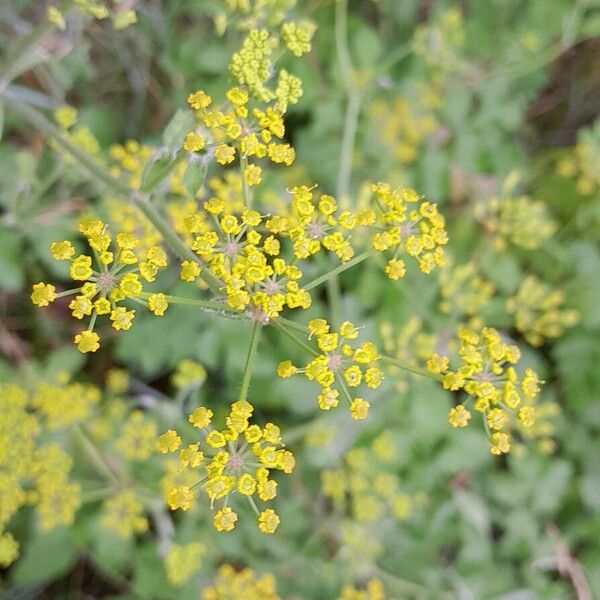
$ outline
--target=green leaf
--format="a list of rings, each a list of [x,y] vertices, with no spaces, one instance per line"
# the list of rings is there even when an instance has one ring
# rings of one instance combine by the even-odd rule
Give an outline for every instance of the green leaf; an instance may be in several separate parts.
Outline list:
[[[16,564],[13,573],[13,581],[19,585],[36,583],[57,578],[67,572],[74,563],[77,557],[76,551],[69,537],[66,529],[58,529],[45,534],[39,534],[24,546],[24,551],[23,555]]]
[[[21,243],[17,233],[9,229],[0,227],[0,287],[3,287],[10,291],[16,291],[22,288],[24,281],[24,276],[22,264]]]
[[[182,147],[185,136],[194,128],[195,121],[191,110],[179,109],[175,114],[165,129],[163,135],[163,141],[168,150],[175,152],[181,149]]]
[[[185,152],[182,150],[174,157],[168,152],[163,149],[158,152],[148,163],[145,168],[142,177],[142,192],[149,193],[161,185],[165,180],[185,158]]]
[[[207,173],[207,169],[208,165],[206,161],[199,157],[191,154],[190,160],[187,165],[186,170],[183,176],[183,184],[191,197],[196,198],[204,183]]]

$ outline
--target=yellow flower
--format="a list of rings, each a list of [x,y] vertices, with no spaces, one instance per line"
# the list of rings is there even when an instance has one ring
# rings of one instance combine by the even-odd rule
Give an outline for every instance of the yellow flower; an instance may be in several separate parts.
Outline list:
[[[204,137],[196,132],[190,132],[186,135],[183,146],[186,151],[191,152],[197,152],[201,150],[205,147],[206,143]]]
[[[47,306],[56,299],[56,289],[53,285],[40,282],[41,283],[34,284],[32,289],[33,289],[31,296],[32,303],[40,307],[44,307]]]
[[[510,438],[508,434],[502,432],[492,433],[491,439],[491,443],[490,450],[492,454],[497,455],[508,453],[510,450]]]
[[[226,144],[221,144],[216,147],[214,153],[216,161],[220,164],[225,165],[230,163],[234,161],[235,155],[235,150],[233,147]]]
[[[530,406],[523,406],[520,410],[518,415],[519,419],[524,427],[528,428],[532,427],[535,423],[535,411],[534,407]]]
[[[271,534],[275,532],[280,523],[280,519],[273,509],[267,509],[259,514],[259,527],[260,531],[264,533]]]
[[[399,259],[393,258],[388,261],[385,271],[389,278],[393,280],[397,280],[403,277],[406,273],[406,267],[404,261]]]
[[[240,494],[249,496],[255,493],[256,487],[256,481],[252,475],[245,473],[238,479],[237,489]]]
[[[151,312],[157,316],[163,316],[169,306],[166,295],[162,293],[154,293],[149,296],[148,301],[148,307]]]
[[[299,57],[311,50],[311,34],[307,27],[291,22],[283,23],[281,30],[281,35],[282,39],[288,48],[295,56]]]
[[[64,241],[54,242],[50,245],[50,250],[52,255],[54,259],[58,261],[71,259],[75,255],[75,250],[71,242],[67,240]]]
[[[91,266],[92,260],[90,256],[84,255],[80,255],[71,263],[70,270],[70,275],[73,280],[78,281],[84,281],[88,279],[92,276],[93,272]]]
[[[100,347],[99,340],[99,336],[94,332],[90,330],[85,330],[75,336],[74,342],[77,346],[78,350],[83,353],[91,352],[95,352]]]
[[[222,433],[215,430],[210,432],[206,438],[206,441],[209,446],[213,448],[220,448],[226,445],[227,441]]]
[[[189,422],[195,427],[200,428],[206,428],[210,423],[213,415],[213,411],[204,407],[197,407],[188,417]]]
[[[192,282],[200,275],[201,269],[199,265],[195,262],[186,260],[181,263],[180,277],[183,281]]]
[[[102,526],[107,529],[112,531],[123,538],[128,538],[137,533],[144,533],[148,528],[148,522],[144,514],[144,505],[135,496],[134,492],[130,490],[126,490],[109,499],[104,503],[101,521]]]
[[[318,405],[321,410],[328,410],[336,407],[339,403],[339,394],[338,390],[332,389],[330,387],[322,388],[322,392],[318,396]]]
[[[176,452],[181,445],[182,441],[181,437],[173,430],[169,430],[161,435],[158,440],[158,450],[163,454]]]
[[[224,507],[215,514],[214,521],[214,527],[219,531],[229,531],[233,530],[238,519],[238,515],[229,507]]]
[[[370,405],[367,401],[361,398],[354,398],[351,402],[350,406],[350,410],[352,418],[356,420],[362,420],[367,418]]]
[[[199,110],[207,108],[212,103],[212,99],[207,93],[202,90],[198,90],[188,96],[187,103],[195,110]]]
[[[193,469],[194,469],[201,465],[204,459],[204,455],[203,452],[199,451],[199,444],[198,443],[192,444],[185,448],[180,451],[179,460],[180,464],[185,467],[188,466]]]
[[[450,410],[448,418],[449,424],[455,427],[466,427],[471,417],[471,413],[461,404],[459,404]]]
[[[19,544],[10,532],[5,532],[0,535],[0,567],[5,568],[11,565],[19,556]]]
[[[135,310],[127,311],[127,309],[123,307],[118,307],[112,311],[110,315],[110,320],[112,321],[112,325],[115,330],[123,330],[127,331],[131,328],[132,322],[135,316]]]
[[[433,373],[440,374],[444,373],[448,370],[449,362],[449,358],[446,356],[441,356],[437,354],[433,354],[427,362],[427,367],[429,371]]]
[[[359,386],[362,380],[362,372],[359,366],[353,365],[344,371],[344,378],[347,384],[351,387],[355,387]]]
[[[287,378],[292,376],[298,372],[298,369],[288,360],[279,363],[277,370],[277,375],[283,378]]]
[[[254,186],[260,184],[262,180],[261,173],[262,173],[261,168],[254,164],[250,164],[245,168],[244,172],[244,176],[246,181],[249,186]]]
[[[171,490],[168,496],[168,505],[173,510],[180,509],[186,511],[191,507],[195,496],[194,493],[189,486],[178,486]]]

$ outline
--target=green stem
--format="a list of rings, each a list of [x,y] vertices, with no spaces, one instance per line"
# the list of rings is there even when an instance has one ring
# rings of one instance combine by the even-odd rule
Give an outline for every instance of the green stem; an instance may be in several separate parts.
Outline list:
[[[352,162],[362,101],[362,97],[358,88],[354,68],[349,50],[347,24],[348,20],[347,9],[347,0],[337,0],[336,4],[334,30],[337,56],[343,83],[346,91],[347,99],[340,152],[336,190],[336,194],[339,200],[344,200],[349,196],[352,171]],[[330,304],[331,320],[336,323],[341,312],[341,292],[336,273],[326,280],[327,293]]]
[[[245,170],[248,165],[248,160],[246,156],[241,156],[239,161],[240,169],[240,175],[242,183],[242,190],[243,194],[244,204],[246,208],[251,209],[252,207],[252,194],[247,182],[245,174]]]
[[[362,100],[361,95],[354,90],[348,97],[345,116],[338,171],[337,188],[337,195],[340,200],[347,198],[350,193],[350,186],[352,174],[352,164]]]
[[[91,463],[101,475],[107,479],[113,486],[119,486],[119,481],[117,477],[110,468],[99,450],[84,432],[84,430],[78,425],[74,425],[71,429],[73,437],[75,437],[78,443]]]
[[[241,401],[245,401],[248,393],[254,362],[258,347],[262,326],[258,321],[255,321],[253,327],[250,344],[244,369],[239,399]]]
[[[56,299],[71,295],[77,293],[82,289],[80,288],[75,288],[63,291],[56,294]]]
[[[252,496],[248,495],[249,496],[246,496],[253,510],[257,516],[260,515],[260,512]]]
[[[375,254],[376,253],[370,250],[363,253],[344,263],[324,274],[312,280],[307,284],[302,286],[307,292],[314,288],[343,272],[362,262]]]
[[[381,355],[380,358],[383,362],[396,366],[404,370],[408,371],[412,373],[433,379],[440,382],[445,378],[440,374],[431,373],[427,369],[420,367],[412,365],[408,363],[392,357],[385,355]]]
[[[34,53],[42,39],[53,30],[53,25],[47,21],[37,26],[31,31],[29,35],[19,41],[7,58],[6,62],[0,74],[0,94],[10,82],[21,74],[28,66],[27,62],[32,54]]]
[[[283,324],[288,327],[305,334],[309,333],[307,327],[288,319],[281,317],[276,317],[278,322]],[[274,320],[271,320],[270,323],[274,325]]]
[[[192,251],[163,218],[155,207],[149,200],[149,195],[143,195],[136,191],[129,188],[126,184],[111,176],[101,164],[75,145],[65,136],[63,131],[48,119],[40,111],[30,106],[11,102],[9,102],[15,111],[28,121],[40,129],[47,137],[51,138],[78,161],[81,166],[91,175],[93,180],[99,181],[114,192],[126,197],[139,209],[161,234],[167,244],[180,259],[194,261],[203,266],[203,277],[214,292],[219,289],[219,281],[207,269],[203,261]]]
[[[81,495],[81,501],[83,504],[100,500],[104,499],[113,495],[115,491],[111,488],[103,488],[99,489],[83,491]]]
[[[288,329],[285,325],[278,320],[272,321],[273,325],[277,327],[281,331],[296,343],[312,355],[317,357],[319,353],[313,348],[312,348]]]
[[[335,17],[335,35],[336,51],[341,74],[347,97],[347,102],[344,122],[336,191],[339,200],[348,197],[352,170],[352,158],[354,151],[358,123],[362,101],[362,97],[358,88],[355,73],[355,69],[353,65],[348,44],[347,20],[347,0],[338,0],[336,4]]]
[[[166,295],[167,301],[171,304],[176,304],[197,307],[212,310],[236,313],[242,314],[241,312],[222,303],[178,296]],[[152,294],[144,292],[140,294],[140,298],[147,300]]]

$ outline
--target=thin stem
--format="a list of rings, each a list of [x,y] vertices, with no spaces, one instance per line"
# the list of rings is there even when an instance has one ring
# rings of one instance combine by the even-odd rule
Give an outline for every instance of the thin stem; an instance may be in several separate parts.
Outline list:
[[[354,68],[349,50],[347,24],[348,20],[347,9],[347,0],[337,0],[335,12],[335,37],[336,51],[342,79],[346,92],[347,99],[340,152],[336,190],[336,194],[339,200],[344,200],[349,196],[352,171],[352,162],[362,101],[362,96],[357,86]],[[327,292],[332,320],[337,323],[341,310],[341,292],[336,273],[326,280]]]
[[[92,465],[95,467],[98,472],[115,486],[119,486],[119,481],[117,477],[110,468],[99,450],[84,432],[84,430],[78,425],[74,425],[71,430],[73,435]]]
[[[347,270],[374,255],[374,251],[369,250],[364,252],[363,253],[344,263],[322,275],[312,280],[302,287],[307,291],[308,291],[331,279],[336,277],[339,274]]]
[[[348,197],[350,193],[350,186],[352,174],[352,164],[360,113],[362,102],[362,97],[359,92],[353,91],[348,95],[341,146],[337,184],[337,195],[340,200]]]
[[[253,369],[254,361],[257,352],[262,326],[258,321],[255,321],[253,327],[251,339],[243,374],[242,382],[239,397],[239,401],[245,401],[247,397],[248,392]]]
[[[103,488],[99,489],[83,491],[81,495],[81,501],[83,504],[100,500],[107,498],[114,494],[115,490],[111,488]]]
[[[212,310],[223,311],[242,314],[238,310],[221,303],[199,299],[168,295],[166,295],[166,300],[171,304],[176,304],[197,307]],[[147,300],[151,295],[150,293],[142,292],[139,297]]]
[[[53,25],[47,21],[35,27],[28,36],[20,40],[9,55],[0,75],[0,94],[9,83],[23,72],[28,66],[27,62],[36,50],[43,38],[53,30]]]
[[[431,373],[427,369],[412,365],[408,363],[392,357],[385,355],[381,355],[380,358],[382,361],[388,363],[415,374],[430,378],[440,382],[445,378],[440,374]]]
[[[318,352],[313,348],[300,339],[293,333],[282,323],[278,320],[274,320],[273,324],[297,344],[314,356],[318,356]]]
[[[309,332],[306,326],[300,324],[293,321],[280,316],[275,319],[279,322],[283,324],[288,327],[305,334]],[[271,320],[270,323],[274,325],[274,320]]]
[[[245,170],[248,165],[248,160],[246,156],[241,156],[239,161],[240,171],[240,175],[242,183],[242,190],[243,194],[244,204],[246,208],[251,209],[253,200],[252,193],[248,185],[245,174]]]
[[[254,511],[257,516],[260,515],[260,512],[254,500],[251,495],[247,495],[249,496],[246,496],[250,504]]]

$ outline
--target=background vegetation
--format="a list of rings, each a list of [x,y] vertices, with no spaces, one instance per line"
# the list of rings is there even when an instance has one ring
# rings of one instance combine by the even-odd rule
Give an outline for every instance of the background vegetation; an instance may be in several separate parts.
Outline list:
[[[25,39],[46,21],[46,2],[10,0],[0,5],[0,113],[3,121],[0,164],[0,383],[66,385],[69,380],[97,385],[102,398],[84,424],[90,432],[105,425],[110,431],[100,456],[136,482],[152,485],[164,475],[162,457],[154,454],[139,462],[119,454],[130,409],[137,408],[162,432],[164,415],[177,406],[226,406],[236,397],[250,339],[250,326],[203,311],[173,305],[162,319],[140,313],[132,330],[111,338],[93,355],[81,355],[70,345],[77,328],[64,303],[40,312],[29,301],[33,282],[65,280],[65,271],[48,254],[50,241],[73,238],[81,215],[100,214],[117,226],[141,218],[96,184],[31,118],[30,107],[52,118],[51,111],[66,104],[78,108],[78,142],[85,151],[108,158],[111,146],[135,139],[154,151],[169,145],[164,131],[191,91],[201,88],[220,98],[231,84],[227,66],[250,24],[277,25],[280,13],[316,25],[311,54],[288,62],[303,81],[304,95],[286,114],[286,140],[296,148],[297,162],[286,171],[265,170],[259,194],[267,203],[286,196],[284,188],[318,181],[321,190],[361,206],[373,181],[413,187],[438,205],[448,224],[450,265],[425,277],[414,268],[398,283],[385,278],[383,261],[367,261],[340,275],[341,302],[336,314],[365,326],[363,332],[391,355],[422,368],[431,352],[447,346],[459,324],[495,326],[518,343],[526,361],[542,375],[544,410],[533,434],[504,458],[489,454],[484,427],[450,428],[447,415],[453,397],[436,382],[398,369],[374,395],[369,420],[356,424],[344,410],[332,415],[317,410],[314,389],[303,379],[280,380],[275,374],[278,361],[304,355],[274,328],[264,332],[249,392],[262,421],[277,421],[299,464],[293,474],[280,481],[276,506],[283,522],[274,536],[266,537],[244,518],[230,535],[215,532],[207,505],[189,513],[170,513],[158,497],[142,498],[150,526],[136,534],[120,535],[105,526],[108,498],[94,492],[102,479],[71,428],[43,431],[45,439],[59,442],[73,460],[73,478],[82,484],[82,503],[71,525],[43,531],[31,508],[22,508],[6,527],[20,544],[20,558],[0,572],[4,598],[197,598],[199,590],[212,584],[222,563],[274,575],[280,598],[337,598],[345,584],[363,588],[368,580],[381,580],[386,598],[502,598],[506,600],[592,598],[600,594],[600,403],[600,248],[600,103],[600,5],[596,0],[370,1],[283,0],[266,2],[196,0],[122,2],[138,14],[131,26],[70,12],[65,31],[47,26],[31,53],[19,55]],[[371,523],[351,499],[378,490],[377,476],[391,475],[404,500]],[[343,505],[330,499],[324,472],[344,470],[354,487]],[[331,303],[323,288],[302,320],[330,313]],[[224,169],[212,162],[200,198],[204,200],[211,177],[224,176]],[[170,563],[166,558],[173,544],[184,549]],[[179,290],[175,269],[163,276]],[[229,180],[225,192],[240,194]]]

